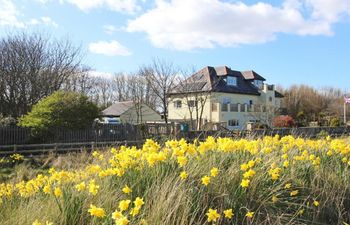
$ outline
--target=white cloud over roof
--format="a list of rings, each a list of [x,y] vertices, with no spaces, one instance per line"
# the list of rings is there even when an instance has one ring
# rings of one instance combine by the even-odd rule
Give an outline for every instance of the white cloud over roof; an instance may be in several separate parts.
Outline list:
[[[96,54],[100,54],[108,56],[127,56],[132,54],[125,46],[121,45],[118,41],[114,40],[113,40],[109,42],[105,41],[100,41],[92,43],[89,44],[89,51]]]
[[[282,33],[300,35],[333,35],[332,24],[338,22],[342,17],[350,15],[350,0],[286,0],[279,6],[274,6],[268,3],[260,2],[248,5],[240,1],[228,2],[216,0],[156,0],[156,7],[128,22],[127,29],[130,32],[145,32],[152,43],[156,47],[180,50],[190,50],[198,48],[211,48],[217,46],[234,46],[244,44],[251,44],[264,43],[275,39],[277,34]]]

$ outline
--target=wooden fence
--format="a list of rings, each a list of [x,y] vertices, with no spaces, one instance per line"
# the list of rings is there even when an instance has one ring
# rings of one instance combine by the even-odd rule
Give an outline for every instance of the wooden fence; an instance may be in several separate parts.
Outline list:
[[[311,138],[315,138],[324,135],[329,135],[332,137],[337,137],[341,136],[348,135],[350,134],[350,126],[345,126],[341,127],[310,127],[288,128],[284,128],[266,129],[256,130],[249,132],[249,136],[256,137],[260,137],[268,135],[269,136],[274,136],[278,134],[278,135],[283,136],[292,135],[298,137]]]
[[[89,142],[127,141],[134,141],[149,138],[154,138],[175,133],[174,124],[149,124],[135,125],[129,124],[107,125],[100,125],[86,129],[80,130],[69,130],[62,128],[57,128],[48,130],[44,133],[38,134],[29,129],[20,127],[10,127],[0,128],[0,145],[13,145],[54,143],[66,143]]]

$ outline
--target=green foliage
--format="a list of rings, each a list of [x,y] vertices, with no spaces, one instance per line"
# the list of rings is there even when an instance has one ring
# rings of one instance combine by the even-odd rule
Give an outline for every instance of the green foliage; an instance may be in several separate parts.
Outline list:
[[[0,115],[0,127],[5,127],[12,126],[16,124],[16,120],[13,117],[9,116],[7,117],[1,114]]]
[[[335,127],[337,127],[341,125],[341,122],[339,118],[335,117],[333,117],[330,121],[330,126]]]
[[[317,134],[317,138],[324,139],[329,136],[329,133],[327,131],[323,130],[322,130]]]
[[[19,126],[32,128],[35,132],[44,132],[52,128],[60,127],[70,129],[82,129],[92,125],[93,120],[99,116],[99,109],[95,104],[88,100],[88,97],[79,93],[58,91],[47,97],[41,100],[40,102],[33,106],[32,111],[26,115],[20,118],[19,122]]]

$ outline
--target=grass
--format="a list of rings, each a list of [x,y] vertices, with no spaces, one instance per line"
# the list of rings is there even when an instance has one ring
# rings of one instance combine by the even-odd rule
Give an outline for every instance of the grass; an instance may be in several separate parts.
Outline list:
[[[127,199],[134,201],[136,197],[143,198],[144,204],[136,217],[130,216],[132,205],[123,214],[133,224],[209,224],[207,213],[210,208],[216,210],[220,215],[215,224],[343,224],[350,223],[350,138],[309,140],[287,137],[283,139],[267,137],[261,140],[240,140],[222,139],[215,141],[209,139],[205,142],[192,145],[182,141],[169,143],[161,147],[150,140],[142,149],[124,148],[117,150],[97,151],[93,154],[81,153],[56,156],[52,155],[43,158],[27,159],[3,164],[0,175],[3,183],[0,187],[0,225],[31,224],[36,220],[43,224],[47,221],[57,224],[116,224],[111,215],[118,207],[119,201]],[[250,184],[245,188],[241,186],[244,172],[240,165],[253,161],[255,165],[250,167],[256,174],[249,178]],[[92,216],[88,211],[91,204],[103,208],[107,215],[102,218]],[[213,166],[219,169],[218,176],[210,178],[210,183],[206,186],[201,183],[202,176],[209,175]],[[62,196],[43,193],[44,185],[49,185],[53,190],[56,186],[62,189]],[[89,183],[93,178],[99,187],[98,193],[94,195],[89,192]],[[280,168],[278,179],[273,181],[269,172],[272,168]],[[223,211],[232,208],[235,215],[230,219],[224,217]],[[82,181],[86,183],[86,190],[78,191],[74,186]],[[188,161],[183,167],[178,164],[179,156],[185,156]],[[122,189],[127,184],[133,191],[129,194],[122,193]],[[178,175],[185,170],[189,175],[184,181]],[[23,181],[27,186],[23,189],[15,185]],[[6,184],[11,190],[11,194],[4,194]],[[251,219],[245,215],[248,211],[255,213]],[[107,173],[112,169],[118,169],[119,173]],[[91,165],[98,165],[100,169],[92,170]],[[285,160],[290,164],[286,167],[282,167]],[[298,191],[297,195],[291,196],[291,191]],[[42,174],[44,178],[38,179],[37,174]],[[292,184],[290,188],[285,187],[288,183]],[[48,170],[55,167],[55,172]],[[320,205],[315,205],[316,200]]]

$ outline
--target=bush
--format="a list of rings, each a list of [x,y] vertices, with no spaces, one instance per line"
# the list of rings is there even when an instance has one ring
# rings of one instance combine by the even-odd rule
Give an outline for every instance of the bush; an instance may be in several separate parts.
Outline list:
[[[26,115],[20,118],[19,122],[19,126],[32,128],[36,132],[41,133],[57,127],[69,129],[74,130],[79,129],[83,129],[92,125],[94,119],[99,116],[99,109],[95,104],[88,100],[88,97],[79,93],[58,91],[47,97],[41,100],[40,102],[33,106],[32,111]]]
[[[337,127],[341,125],[341,122],[339,118],[335,117],[333,117],[330,121],[330,126],[333,127]]]
[[[275,117],[273,121],[273,126],[276,127],[290,127],[294,126],[295,123],[293,118],[290,116],[277,116],[279,117]]]

